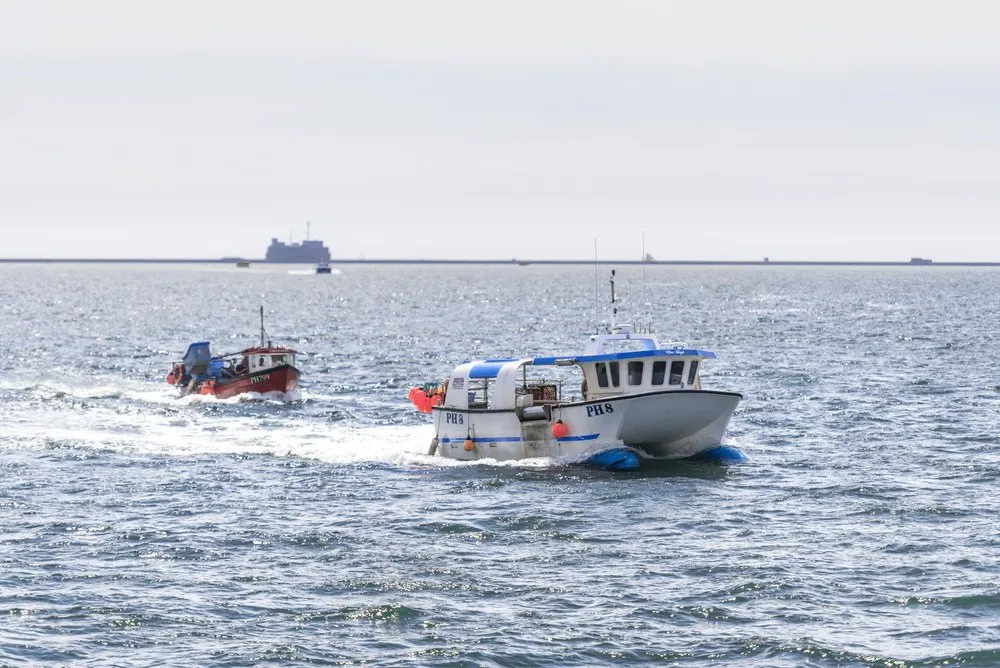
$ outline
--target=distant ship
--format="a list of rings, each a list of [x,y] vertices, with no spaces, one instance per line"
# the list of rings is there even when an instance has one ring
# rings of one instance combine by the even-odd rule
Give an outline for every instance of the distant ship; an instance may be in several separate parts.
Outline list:
[[[331,258],[330,252],[321,240],[306,240],[300,243],[284,243],[273,237],[271,244],[268,248],[265,257],[265,262],[282,263],[292,263],[315,264],[322,262],[329,262]]]
[[[271,239],[271,244],[267,249],[267,253],[264,257],[264,262],[293,262],[297,264],[317,264],[330,262],[330,249],[323,245],[322,240],[309,238],[309,229],[313,224],[306,220],[306,239],[301,243],[292,243],[290,238],[287,244],[283,241],[278,241],[277,237]]]
[[[284,243],[273,237],[265,256],[265,262],[282,263],[299,263],[310,264],[329,263],[331,259],[330,250],[326,248],[321,240],[309,240],[309,230],[311,223],[307,221],[307,228],[306,239],[300,243]]]

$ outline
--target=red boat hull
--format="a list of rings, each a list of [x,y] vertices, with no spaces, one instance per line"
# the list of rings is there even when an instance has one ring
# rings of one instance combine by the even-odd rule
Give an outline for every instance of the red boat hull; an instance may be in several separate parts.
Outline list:
[[[250,392],[260,393],[279,392],[290,392],[296,388],[301,373],[294,366],[286,365],[253,374],[245,375],[219,382],[203,384],[193,392],[203,394],[211,394],[220,398],[226,398]]]

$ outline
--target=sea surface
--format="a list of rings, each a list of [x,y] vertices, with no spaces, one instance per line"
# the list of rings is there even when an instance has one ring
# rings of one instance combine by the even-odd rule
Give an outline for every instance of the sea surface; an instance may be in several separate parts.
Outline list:
[[[299,665],[460,666],[676,665],[690,666],[998,666],[1000,655],[1000,270],[947,268],[650,267],[644,291],[636,266],[619,270],[626,319],[647,311],[663,339],[684,341],[720,354],[703,368],[704,387],[744,393],[725,442],[749,456],[745,465],[671,462],[628,473],[607,473],[559,461],[455,463],[426,455],[433,430],[405,399],[410,386],[440,380],[459,362],[475,357],[578,352],[606,306],[606,279],[589,267],[342,267],[340,275],[314,276],[297,266],[1,265],[0,270],[0,666],[198,666]],[[209,339],[218,353],[241,349],[258,339],[258,305],[265,305],[269,336],[301,351],[302,387],[290,397],[179,398],[163,377],[190,341]]]

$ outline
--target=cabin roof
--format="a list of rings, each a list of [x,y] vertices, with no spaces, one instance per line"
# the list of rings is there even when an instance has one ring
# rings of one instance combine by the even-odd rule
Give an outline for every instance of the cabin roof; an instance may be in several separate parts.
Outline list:
[[[236,354],[252,355],[255,354],[297,354],[297,351],[290,348],[282,347],[253,347],[244,349],[239,353],[233,353]]]
[[[610,353],[543,357],[533,358],[532,363],[536,365],[552,365],[557,364],[561,361],[565,363],[581,363],[626,360],[651,357],[696,357],[706,359],[713,359],[717,357],[716,353],[707,350],[683,348],[668,348],[664,349],[625,351]]]
[[[522,364],[529,364],[541,366],[548,365],[561,365],[637,359],[655,357],[695,357],[703,359],[713,359],[717,357],[716,353],[705,350],[679,347],[672,348],[649,350],[625,351],[621,352],[585,355],[569,355],[542,357],[523,359],[512,358],[471,361],[463,364],[472,364],[468,371],[468,379],[492,379],[497,377],[504,366],[513,362],[518,362],[518,367]]]
[[[512,358],[510,359],[503,359],[487,360],[475,363],[469,371],[469,378],[495,378],[498,374],[500,369],[503,365],[516,360]]]

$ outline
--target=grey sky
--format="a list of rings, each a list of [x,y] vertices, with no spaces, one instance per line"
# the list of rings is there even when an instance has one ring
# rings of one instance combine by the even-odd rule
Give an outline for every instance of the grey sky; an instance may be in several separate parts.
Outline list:
[[[942,260],[1000,260],[1000,23],[992,3],[848,2],[207,2],[49,2],[6,0],[0,8],[0,256],[261,256],[271,236],[302,238],[306,218],[338,257],[589,257],[598,238],[602,256],[636,257],[644,230],[647,250],[659,258],[904,260],[915,254]]]

